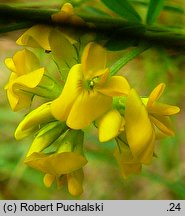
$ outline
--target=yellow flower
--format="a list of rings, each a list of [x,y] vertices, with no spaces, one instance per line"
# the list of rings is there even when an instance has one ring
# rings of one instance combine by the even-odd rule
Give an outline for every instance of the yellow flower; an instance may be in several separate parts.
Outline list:
[[[77,130],[69,130],[65,136],[61,140],[60,146],[56,153],[50,153],[34,152],[27,157],[26,156],[25,162],[27,165],[44,173],[45,173],[44,184],[49,188],[55,179],[60,183],[61,180],[64,176],[67,177],[68,183],[69,192],[73,195],[79,195],[84,191],[82,186],[83,182],[83,173],[82,168],[87,162],[86,158],[83,155],[83,146],[84,132]]]
[[[149,164],[151,161],[153,157],[154,149],[155,137],[155,133],[147,111],[145,106],[142,102],[141,99],[137,93],[134,89],[131,89],[131,90],[127,98],[125,108],[125,128],[126,138],[132,154],[134,158],[144,164]]]
[[[68,23],[82,25],[86,24],[85,23],[85,21],[81,18],[75,14],[73,7],[70,3],[65,3],[61,9],[62,10],[52,15],[52,17],[51,17],[53,22],[60,23],[66,23],[64,22]]]
[[[157,102],[156,101],[161,95],[163,92],[166,84],[161,83],[153,90],[148,98],[140,98],[134,89],[132,89],[126,101],[125,110],[125,130],[128,144],[134,157],[138,159],[141,163],[146,164],[150,163],[154,154],[155,140],[158,135],[158,130],[164,134],[168,136],[174,135],[171,125],[169,116],[177,113],[181,110],[177,106],[173,106]]]
[[[40,67],[39,62],[35,55],[30,51],[26,49],[16,52],[13,58],[9,58],[5,59],[5,63],[8,68],[12,71],[8,84],[5,87],[10,105],[13,111],[17,111],[30,105],[33,95],[30,91],[34,89],[41,81],[43,77],[45,70],[46,69]]]
[[[34,140],[26,156],[28,157],[29,156],[33,153],[36,152],[40,152],[49,146],[63,134],[67,129],[66,123],[58,121],[54,121],[49,123],[48,123],[40,129],[38,133],[34,139]]]
[[[51,31],[55,29],[55,27],[52,27],[48,25],[39,24],[33,26],[23,33],[23,35],[17,39],[16,43],[19,45],[24,45],[35,48],[43,48],[44,50],[51,51],[50,43],[49,42],[49,36]],[[81,23],[81,24],[85,23],[82,19],[74,14],[73,8],[71,4],[69,3],[67,3],[63,5],[60,12],[53,14],[51,18],[54,22],[69,22],[73,23],[75,22],[79,24]],[[62,31],[70,42],[73,43],[77,42],[76,41],[74,38],[74,33],[70,32],[67,28],[62,28]]]
[[[141,172],[142,165],[140,161],[133,157],[132,152],[130,150],[129,146],[122,141],[119,136],[119,138],[116,139],[117,143],[117,146],[114,152],[114,155],[120,167],[123,178],[127,178],[130,174],[134,173],[138,173],[137,174]]]
[[[42,48],[49,51],[51,50],[49,43],[48,36],[49,38],[50,31],[53,29],[49,26],[45,25],[38,24],[40,25],[37,25],[33,26],[26,31],[17,39],[16,43],[19,45],[24,45],[35,48]]]
[[[51,51],[51,53],[61,73],[63,80],[66,80],[67,75],[71,67],[78,62],[77,55],[75,48],[72,44],[72,43],[66,36],[66,34],[64,34],[60,31],[56,29],[53,29],[50,34],[49,37],[49,41],[52,53]]]
[[[79,176],[78,170],[80,170],[87,162],[87,160],[82,156],[78,153],[72,152],[63,152],[61,153],[50,154],[38,153],[33,153],[28,157],[25,159],[25,163],[29,166],[42,172],[46,174],[45,179],[44,177],[44,182],[47,187],[49,187],[55,179],[59,179],[65,175],[68,179],[68,185],[70,189],[70,193],[74,195],[78,195],[83,192],[82,185],[83,181],[83,176],[81,173]]]
[[[170,120],[169,116],[177,113],[180,111],[179,107],[166,104],[158,102],[157,101],[162,94],[165,88],[165,84],[163,83],[161,83],[153,90],[149,96],[146,106],[150,118],[152,123],[163,133],[168,136],[170,136],[174,135],[174,133],[172,129]]]
[[[17,111],[30,106],[32,100],[34,95],[36,95],[50,99],[55,99],[60,91],[60,88],[56,82],[45,73],[45,68],[40,66],[38,58],[34,54],[34,53],[26,49],[16,52],[13,58],[9,58],[5,59],[5,63],[8,68],[12,71],[10,78],[5,88],[7,90],[7,94],[10,105],[13,111]]]
[[[82,55],[81,64],[77,64],[73,66],[69,72],[64,88],[61,94],[51,105],[51,111],[55,118],[62,121],[66,121],[69,127],[75,129],[79,129],[84,128],[111,108],[112,102],[112,97],[115,96],[127,95],[130,89],[129,85],[127,81],[124,77],[118,76],[109,77],[109,70],[106,66],[106,53],[104,49],[99,45],[95,43],[91,42],[86,46]]]
[[[83,170],[82,168],[77,170],[67,174],[68,175],[63,175],[59,177],[57,177],[53,175],[49,174],[45,174],[44,179],[44,183],[46,187],[50,187],[55,180],[57,181],[57,184],[59,188],[63,186],[67,180],[68,189],[69,193],[73,195],[73,196],[77,196],[83,193],[83,185],[84,175]]]
[[[25,117],[20,123],[16,129],[15,134],[15,138],[18,140],[22,139],[37,131],[38,131],[41,126],[42,125],[49,122],[54,121],[54,118],[51,113],[50,108],[51,102],[48,102],[43,104],[37,108],[33,110],[25,116]]]
[[[116,109],[112,109],[99,118],[97,124],[98,124],[99,138],[100,142],[105,142],[110,140],[118,136],[119,133],[124,130],[125,121],[124,119]]]
[[[84,166],[87,162],[85,158],[78,153],[72,152],[68,152],[56,153],[52,154],[38,153],[35,152],[33,153],[25,159],[25,163],[31,167],[35,169],[39,170],[45,173],[49,173],[50,174],[58,177],[62,175],[63,174],[67,174],[79,169],[80,168]]]

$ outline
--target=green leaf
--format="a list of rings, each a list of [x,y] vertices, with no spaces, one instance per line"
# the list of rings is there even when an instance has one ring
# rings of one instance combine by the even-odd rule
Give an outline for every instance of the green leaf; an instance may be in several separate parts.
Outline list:
[[[116,74],[119,70],[131,60],[133,59],[140,54],[146,50],[150,47],[148,44],[140,44],[139,46],[133,49],[127,53],[111,66],[110,71],[110,75],[112,76]]]
[[[163,7],[164,1],[165,0],[150,0],[149,6],[147,14],[146,23],[149,24],[153,24],[157,18],[161,11]]]
[[[21,29],[28,28],[34,25],[33,24],[33,23],[28,21],[26,22],[21,22],[10,24],[5,25],[5,21],[3,19],[3,22],[4,26],[1,26],[0,31],[0,33],[4,33],[12,31]]]
[[[179,7],[181,6],[175,4],[175,2],[166,2],[168,3],[164,4],[163,9],[167,11],[172,12],[178,13],[184,15],[185,15],[185,11],[183,7]],[[148,7],[149,3],[148,1],[144,0],[130,0],[134,5],[145,6],[143,7]]]
[[[122,17],[130,21],[135,22],[141,22],[141,19],[139,15],[132,6],[128,0],[101,0],[107,7]]]

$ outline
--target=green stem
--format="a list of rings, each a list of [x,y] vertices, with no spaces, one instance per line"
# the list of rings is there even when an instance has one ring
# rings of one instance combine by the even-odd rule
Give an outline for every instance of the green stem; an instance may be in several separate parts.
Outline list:
[[[51,21],[51,15],[57,12],[58,10],[49,9],[51,10],[41,9],[19,8],[13,7],[7,6],[9,5],[0,4],[0,19],[5,21],[6,25],[16,21],[15,25],[14,27],[12,23],[11,29],[5,26],[1,32],[5,32],[11,30],[20,29],[22,21],[27,22],[29,26],[35,24],[42,23],[54,26],[55,25],[70,26],[74,29],[79,29],[86,32],[95,32],[98,34],[102,34],[109,38],[119,30],[119,38],[123,38],[124,41],[126,37],[127,38],[132,38],[147,42],[152,45],[156,45],[168,47],[178,49],[185,50],[185,29],[177,29],[162,27],[155,27],[142,24],[138,24],[126,21],[120,18],[104,17],[87,16],[86,14],[77,14],[87,22],[94,25],[89,25],[81,26],[76,23],[65,23],[57,24]],[[137,26],[145,30],[139,33],[135,29],[136,24]],[[24,23],[23,28],[26,26]],[[130,26],[129,31],[127,30]]]
[[[141,45],[140,45],[132,50],[127,52],[126,54],[111,66],[110,71],[110,75],[112,76],[116,74],[120,69],[130,61],[140,54],[146,50],[151,46],[147,44],[143,44]]]
[[[0,29],[0,33],[4,33],[9,32],[16,30],[27,28],[31,27],[32,25],[33,27],[33,23],[31,22],[21,22],[19,23],[11,24],[4,26],[6,27],[1,27]]]

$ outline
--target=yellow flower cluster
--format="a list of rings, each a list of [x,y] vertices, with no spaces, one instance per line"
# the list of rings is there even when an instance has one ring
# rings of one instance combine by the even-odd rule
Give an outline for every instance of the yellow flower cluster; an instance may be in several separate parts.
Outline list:
[[[178,107],[157,102],[165,87],[165,84],[161,83],[152,91],[148,98],[143,98],[139,96],[135,89],[131,88],[126,78],[122,76],[111,76],[109,68],[107,66],[106,50],[100,45],[92,41],[86,43],[84,47],[80,47],[81,45],[72,31],[68,31],[64,28],[53,27],[42,25],[36,25],[27,30],[17,41],[19,45],[27,47],[22,50],[16,52],[14,56],[5,60],[5,64],[11,72],[10,79],[5,87],[10,105],[13,111],[17,111],[26,108],[30,107],[34,96],[41,96],[45,101],[43,104],[28,113],[18,126],[15,132],[15,137],[17,140],[22,139],[30,135],[35,134],[34,140],[26,156],[25,161],[27,165],[44,173],[44,184],[49,188],[56,179],[58,186],[63,185],[67,178],[68,190],[73,195],[80,195],[83,191],[83,168],[87,162],[83,148],[84,134],[83,129],[93,123],[98,129],[99,139],[101,143],[115,138],[117,144],[115,150],[114,155],[120,166],[122,174],[125,178],[132,173],[139,173],[143,164],[147,164],[151,163],[155,150],[155,141],[160,137],[174,135],[170,122],[169,116],[180,112]],[[51,55],[52,59],[56,64],[61,74],[62,80],[60,85],[45,67],[41,66],[38,57],[30,50],[35,49],[41,48],[46,51],[45,55]],[[75,22],[84,25],[84,21],[75,15],[71,5],[67,3],[62,8],[60,12],[51,16],[54,22],[66,21]]]

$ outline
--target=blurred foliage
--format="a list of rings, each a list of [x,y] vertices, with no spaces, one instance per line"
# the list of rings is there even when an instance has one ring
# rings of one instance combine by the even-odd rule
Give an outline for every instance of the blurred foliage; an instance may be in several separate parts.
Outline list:
[[[134,175],[125,180],[120,176],[119,169],[112,155],[112,149],[115,147],[113,142],[99,144],[97,137],[97,132],[88,127],[89,132],[85,139],[85,149],[89,163],[85,166],[85,174],[84,193],[75,199],[135,199],[185,199],[185,122],[185,54],[170,50],[164,50],[159,47],[149,49],[123,67],[120,73],[124,74],[128,79],[130,83],[138,89],[141,95],[147,95],[159,82],[165,82],[167,87],[162,100],[180,107],[181,111],[173,120],[176,133],[176,137],[168,138],[158,143],[156,150],[157,158],[154,158],[152,165],[143,167],[142,175]],[[69,195],[65,186],[59,191],[55,185],[48,189],[43,184],[43,175],[35,170],[26,167],[23,163],[24,156],[31,143],[31,139],[27,139],[23,141],[16,141],[14,137],[14,131],[19,122],[26,113],[14,113],[10,110],[4,89],[4,86],[9,76],[9,72],[3,63],[5,57],[10,57],[19,47],[14,44],[16,40],[23,31],[17,31],[9,33],[0,35],[0,141],[0,199],[73,199],[75,198]],[[162,24],[171,25],[176,27],[183,26],[184,20],[182,13],[185,7],[184,0],[171,0],[165,2],[164,9],[158,18],[158,22]],[[100,1],[92,0],[71,0],[70,2],[77,6],[79,11],[95,13],[105,13],[109,10]],[[30,7],[55,8],[67,1],[56,0],[52,1],[15,1],[0,1],[0,3],[8,3],[11,5],[22,7]],[[142,18],[147,16],[148,1],[142,0],[130,1],[139,13]],[[115,52],[109,52],[109,56],[110,62],[123,56],[126,51],[119,51]]]

